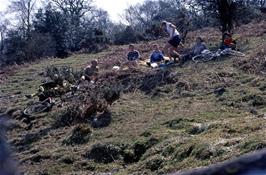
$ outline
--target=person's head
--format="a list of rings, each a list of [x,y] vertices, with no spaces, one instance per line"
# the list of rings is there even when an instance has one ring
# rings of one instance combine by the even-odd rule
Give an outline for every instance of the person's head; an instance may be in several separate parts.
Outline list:
[[[158,44],[154,44],[153,47],[153,48],[155,51],[159,51],[159,45]]]
[[[54,74],[53,80],[56,84],[61,85],[63,84],[63,80],[65,79],[61,78],[63,77],[58,74]]]
[[[226,32],[226,33],[223,34],[223,40],[226,40],[231,38],[232,37],[231,34]]]
[[[91,63],[92,68],[93,67],[97,67],[98,65],[98,61],[96,60],[92,60]]]
[[[168,21],[162,21],[161,24],[161,28],[164,29],[166,28],[167,22]]]
[[[133,44],[130,44],[129,47],[129,51],[134,51],[135,48]]]
[[[201,37],[197,37],[196,39],[196,43],[201,43],[205,41],[201,38]]]

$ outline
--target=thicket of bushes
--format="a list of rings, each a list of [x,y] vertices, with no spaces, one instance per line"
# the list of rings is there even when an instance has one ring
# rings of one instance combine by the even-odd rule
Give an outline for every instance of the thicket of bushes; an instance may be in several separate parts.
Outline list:
[[[163,36],[163,32],[159,29],[160,20],[168,20],[175,24],[182,35],[184,40],[188,31],[208,26],[219,26],[219,14],[217,10],[217,4],[216,0],[193,0],[187,1],[183,0],[179,1],[173,0],[145,0],[143,3],[128,7],[123,15],[124,19],[128,24],[116,24],[112,23],[106,11],[94,7],[91,0],[82,1],[75,0],[76,6],[69,6],[73,0],[49,0],[46,5],[35,11],[33,9],[35,0],[17,0],[11,6],[19,17],[19,26],[15,28],[10,28],[6,20],[0,20],[0,65],[20,64],[36,60],[47,57],[58,57],[62,58],[67,57],[70,53],[78,51],[84,51],[87,53],[100,51],[105,48],[106,44],[123,44],[134,43],[139,41],[156,39]],[[262,17],[259,9],[263,2],[259,0],[246,1],[234,0],[235,9],[233,14],[236,24],[249,23],[252,19]]]

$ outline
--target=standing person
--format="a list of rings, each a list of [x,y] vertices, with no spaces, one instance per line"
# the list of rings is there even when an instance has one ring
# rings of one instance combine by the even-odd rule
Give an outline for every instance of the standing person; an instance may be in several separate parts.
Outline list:
[[[178,57],[179,57],[179,55],[177,51],[177,47],[179,46],[181,42],[181,38],[179,33],[176,28],[176,26],[171,23],[166,21],[162,21],[161,23],[161,27],[164,31],[168,33],[170,37],[164,48],[164,52],[168,58],[174,55]]]

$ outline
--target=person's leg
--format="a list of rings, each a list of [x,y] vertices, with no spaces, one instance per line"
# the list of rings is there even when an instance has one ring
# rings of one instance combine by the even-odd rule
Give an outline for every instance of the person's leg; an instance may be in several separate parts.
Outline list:
[[[166,43],[164,49],[163,49],[165,56],[170,57],[171,57],[169,50],[172,46],[168,43]]]
[[[180,56],[180,55],[177,50],[177,47],[171,46],[169,50],[170,54],[170,57],[175,59],[173,60],[175,61],[179,60]]]

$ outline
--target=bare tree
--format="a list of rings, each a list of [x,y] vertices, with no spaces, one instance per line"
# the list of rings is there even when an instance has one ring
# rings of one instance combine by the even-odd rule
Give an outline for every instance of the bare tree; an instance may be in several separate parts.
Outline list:
[[[91,11],[93,7],[92,4],[92,0],[51,0],[55,6],[56,6],[68,17],[69,17],[71,23],[79,24],[80,21],[83,16],[87,13]]]
[[[11,13],[15,13],[19,20],[20,26],[18,27],[21,27],[23,31],[24,35],[24,37],[28,39],[29,38],[30,30],[31,32],[32,17],[34,14],[34,9],[36,4],[36,0],[14,0],[11,2],[11,6],[10,4],[9,9]]]
[[[2,18],[0,21],[0,54],[3,54],[4,46],[5,35],[6,35],[8,25],[9,21],[6,19]],[[0,13],[1,17],[2,16],[4,15]]]

